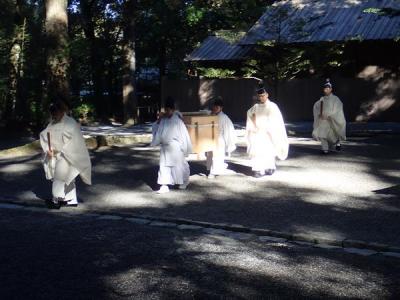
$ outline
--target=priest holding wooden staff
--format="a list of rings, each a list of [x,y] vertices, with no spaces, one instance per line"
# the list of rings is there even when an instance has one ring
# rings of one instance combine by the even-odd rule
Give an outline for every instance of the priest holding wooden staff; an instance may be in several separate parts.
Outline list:
[[[212,179],[216,177],[214,176],[228,174],[227,165],[225,162],[225,158],[226,154],[230,155],[236,148],[236,142],[237,140],[233,124],[229,117],[223,112],[223,103],[222,98],[219,97],[214,100],[212,108],[212,114],[218,116],[218,124],[219,134],[218,139],[217,148],[213,151],[206,152],[207,162],[207,170],[209,171],[208,178]]]
[[[247,137],[247,152],[251,160],[252,171],[254,172],[254,176],[257,178],[263,177],[265,175],[271,175],[275,172],[276,168],[275,162],[276,158],[283,160],[287,159],[289,146],[286,130],[281,112],[276,104],[269,99],[269,95],[265,88],[259,88],[257,92],[259,102],[249,109],[247,113],[246,131]]]
[[[190,170],[189,165],[185,158],[192,150],[192,144],[186,127],[179,115],[175,113],[175,106],[172,99],[167,99],[165,106],[165,112],[159,119],[156,126],[153,127],[153,140],[151,144],[153,146],[160,145],[160,164],[157,183],[161,186],[158,193],[165,193],[169,192],[169,185],[179,185],[179,189],[185,189],[189,183]]]
[[[52,200],[46,203],[52,208],[60,208],[61,205],[70,206],[78,206],[75,182],[75,178],[79,175],[86,184],[91,184],[91,163],[88,151],[78,123],[72,118],[66,115],[65,106],[62,102],[54,102],[50,107],[51,121],[45,130],[40,133],[40,141],[44,154],[43,162],[46,178],[52,181]]]
[[[327,154],[335,147],[337,151],[341,151],[341,141],[346,140],[346,122],[343,110],[343,105],[339,98],[332,93],[333,88],[328,79],[323,88],[324,96],[320,98],[320,100],[315,103],[313,108],[314,122],[312,135],[314,139],[321,142],[322,153]]]

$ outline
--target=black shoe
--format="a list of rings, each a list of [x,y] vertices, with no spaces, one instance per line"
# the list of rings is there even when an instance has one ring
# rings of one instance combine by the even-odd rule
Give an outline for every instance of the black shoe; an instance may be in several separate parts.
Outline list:
[[[56,210],[60,209],[61,205],[59,202],[51,200],[46,200],[46,207],[49,209],[58,209]]]
[[[337,144],[335,148],[336,148],[336,151],[341,151],[341,144]]]
[[[261,174],[262,173],[257,171],[253,173],[255,174],[253,176],[256,178],[260,178],[264,176]]]
[[[329,151],[327,150],[321,150],[320,153],[324,155],[330,154],[329,153]]]
[[[274,174],[275,170],[276,169],[267,169],[266,171],[266,175],[269,175],[270,176]]]

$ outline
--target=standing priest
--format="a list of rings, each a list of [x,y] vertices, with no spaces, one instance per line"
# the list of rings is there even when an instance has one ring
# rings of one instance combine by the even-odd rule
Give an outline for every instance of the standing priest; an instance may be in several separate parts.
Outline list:
[[[50,105],[51,121],[45,130],[40,133],[40,140],[41,146],[45,154],[43,161],[46,179],[52,180],[52,193],[53,197],[52,201],[48,201],[48,206],[59,209],[61,205],[74,206],[78,206],[75,183],[75,178],[79,175],[86,184],[91,184],[91,163],[88,151],[78,123],[72,118],[66,115],[65,105],[61,102],[57,102]]]
[[[287,158],[289,145],[286,131],[282,115],[277,105],[273,102],[269,100],[269,95],[265,89],[266,88],[257,89],[257,93],[259,102],[249,109],[247,113],[246,131],[247,133],[247,152],[251,159],[252,170],[256,178],[259,178],[265,175],[272,175],[276,169],[275,159],[285,160]]]
[[[228,154],[228,157],[236,148],[236,142],[237,140],[233,124],[229,117],[223,112],[223,107],[224,105],[222,99],[219,97],[214,100],[212,108],[212,113],[218,116],[218,125],[219,133],[217,149],[214,151],[210,151],[206,153],[207,159],[207,170],[209,171],[208,178],[211,179],[215,178],[216,175],[221,175],[228,174],[227,165],[225,162],[225,155]]]
[[[185,158],[192,150],[192,144],[186,127],[179,115],[175,113],[175,106],[172,99],[167,99],[165,106],[165,113],[161,116],[157,125],[153,127],[153,140],[151,144],[153,146],[160,145],[160,165],[158,175],[158,182],[161,186],[158,193],[166,193],[170,191],[168,185],[179,185],[179,189],[185,189],[189,183],[190,170],[189,165]]]
[[[322,152],[324,154],[328,154],[330,150],[335,147],[337,151],[341,151],[341,141],[346,140],[346,122],[343,110],[343,105],[339,98],[332,93],[332,85],[328,79],[323,88],[324,96],[320,98],[320,100],[315,103],[313,108],[314,122],[312,135],[316,140],[321,142]]]

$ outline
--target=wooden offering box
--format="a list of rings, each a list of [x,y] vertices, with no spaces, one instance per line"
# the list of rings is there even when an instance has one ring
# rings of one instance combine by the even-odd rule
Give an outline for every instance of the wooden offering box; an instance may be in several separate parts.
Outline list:
[[[188,130],[191,140],[193,148],[193,153],[201,154],[202,153],[215,150],[217,147],[219,131],[218,124],[218,116],[211,115],[200,112],[185,112],[187,113],[182,113],[184,122]]]

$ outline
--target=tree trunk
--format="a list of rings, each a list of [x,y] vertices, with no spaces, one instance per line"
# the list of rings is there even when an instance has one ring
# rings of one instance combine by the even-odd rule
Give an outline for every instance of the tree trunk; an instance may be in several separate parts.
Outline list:
[[[109,100],[114,99],[116,98],[117,90],[115,87],[115,74],[113,66],[115,63],[112,51],[109,52],[112,52],[108,54],[108,60],[109,62],[105,80],[106,84],[106,88],[108,96],[109,101],[107,101],[107,105],[106,107],[109,114],[111,116],[115,119],[116,117],[116,112],[118,111],[115,104],[117,104],[118,108],[119,104],[111,101]]]
[[[19,59],[21,52],[21,47],[18,40],[19,39],[15,39],[11,47],[9,61],[10,66],[9,73],[9,83],[7,99],[7,116],[6,116],[9,121],[15,120],[16,116],[17,92],[18,83],[19,79]]]
[[[24,75],[25,65],[25,53],[27,34],[26,36],[27,26],[27,20],[25,16],[21,28],[21,53],[19,61],[19,79],[17,83],[18,84],[17,89],[17,100],[16,107],[17,117],[22,119],[27,118],[30,112],[28,104],[28,97],[29,91],[24,87],[25,81]]]
[[[69,103],[69,95],[68,66],[68,59],[69,55],[68,50],[68,25],[67,4],[67,0],[46,0],[46,14],[45,23],[47,59],[47,95],[49,100],[52,101],[60,100]]]
[[[137,114],[136,79],[135,80],[136,71],[135,38],[135,18],[136,0],[126,0],[124,7],[123,26],[123,59],[122,90],[124,117],[124,123],[128,125],[137,123]]]
[[[91,77],[93,82],[94,100],[98,114],[101,119],[106,120],[108,116],[107,103],[105,103],[105,98],[103,94],[104,90],[103,74],[104,66],[103,59],[103,55],[99,51],[99,41],[95,34],[95,25],[93,17],[93,6],[95,3],[95,1],[81,0],[81,7],[83,18],[82,22],[85,36],[89,41],[90,45],[90,55],[91,73]]]
[[[104,90],[103,85],[104,87],[103,73],[104,65],[102,60],[102,56],[98,54],[99,44],[97,38],[91,41],[90,49],[90,53],[91,57],[90,60],[92,68],[92,76],[94,87],[94,91],[95,103],[97,107],[99,117],[103,120],[107,120],[108,115],[106,99],[104,96]]]
[[[18,91],[18,85],[21,73],[23,48],[23,37],[25,29],[24,27],[25,23],[22,14],[23,0],[17,0],[15,4],[14,29],[14,37],[10,48],[9,61],[9,71],[8,86],[6,114],[6,118],[8,122],[12,122],[16,120],[17,113]]]
[[[159,79],[159,97],[158,108],[156,109],[160,109],[163,107],[164,101],[166,99],[162,99],[162,83],[164,78],[167,74],[167,54],[166,43],[165,38],[162,38],[162,39],[159,51],[159,70],[160,74]]]

